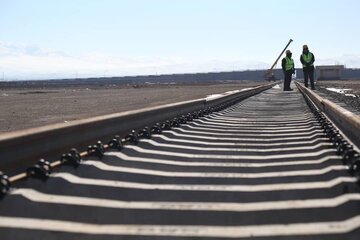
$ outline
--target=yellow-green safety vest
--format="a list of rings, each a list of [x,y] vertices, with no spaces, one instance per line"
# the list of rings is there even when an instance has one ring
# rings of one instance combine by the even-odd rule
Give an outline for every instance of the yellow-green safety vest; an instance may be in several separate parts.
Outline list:
[[[285,67],[285,71],[292,70],[294,67],[294,63],[293,59],[286,57],[285,56],[286,63]]]
[[[306,63],[310,63],[312,61],[313,55],[310,51],[306,56],[306,54],[302,54],[303,59]],[[306,67],[305,63],[303,66],[304,67]],[[313,66],[313,64],[309,65],[312,66]]]

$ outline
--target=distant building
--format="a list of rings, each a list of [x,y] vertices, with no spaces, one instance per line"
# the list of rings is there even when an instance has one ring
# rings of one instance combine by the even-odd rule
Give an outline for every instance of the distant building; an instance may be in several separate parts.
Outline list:
[[[345,68],[344,65],[324,65],[322,66],[316,66],[316,75],[318,80],[337,80],[342,79],[342,75]]]

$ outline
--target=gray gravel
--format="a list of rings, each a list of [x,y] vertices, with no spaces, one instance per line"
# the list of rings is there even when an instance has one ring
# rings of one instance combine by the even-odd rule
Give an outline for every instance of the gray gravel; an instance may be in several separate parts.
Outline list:
[[[341,80],[337,81],[324,81],[318,82],[317,87],[317,92],[322,96],[336,103],[357,114],[360,114],[360,80],[344,81],[346,80]],[[351,96],[346,96],[342,94],[327,90],[326,88],[350,89],[352,90],[347,91],[347,93],[355,95],[355,97]]]

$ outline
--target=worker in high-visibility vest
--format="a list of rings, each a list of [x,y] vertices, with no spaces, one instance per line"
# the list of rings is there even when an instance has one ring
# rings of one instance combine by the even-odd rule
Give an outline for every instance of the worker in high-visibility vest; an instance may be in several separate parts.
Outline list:
[[[305,87],[308,87],[308,81],[310,78],[310,83],[311,89],[315,90],[314,81],[314,64],[315,58],[313,53],[309,52],[308,46],[307,45],[303,45],[303,51],[300,57],[300,60],[303,65],[304,81]]]
[[[284,75],[284,86],[283,90],[286,91],[291,91],[294,90],[290,88],[291,78],[292,80],[292,74],[296,73],[295,72],[294,62],[292,58],[292,54],[290,50],[288,50],[286,51],[286,55],[282,60],[282,67]]]

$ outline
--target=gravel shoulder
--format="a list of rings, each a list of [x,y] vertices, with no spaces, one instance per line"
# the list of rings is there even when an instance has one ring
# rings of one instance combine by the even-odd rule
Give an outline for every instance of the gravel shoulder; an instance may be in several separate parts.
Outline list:
[[[316,87],[317,85],[317,92],[322,96],[338,104],[348,110],[357,114],[360,115],[360,80],[330,80],[328,81],[318,81]],[[333,88],[333,91],[329,90],[329,88]],[[339,91],[340,92],[336,92],[336,90]]]

